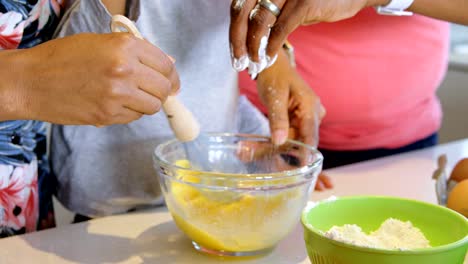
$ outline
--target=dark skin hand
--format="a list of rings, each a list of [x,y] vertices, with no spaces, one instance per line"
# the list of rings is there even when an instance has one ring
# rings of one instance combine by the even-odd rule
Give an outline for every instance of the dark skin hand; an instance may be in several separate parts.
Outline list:
[[[287,56],[283,51],[278,56],[278,62],[260,74],[257,80],[257,88],[259,96],[262,102],[268,108],[268,116],[273,142],[278,145],[284,143],[290,132],[294,132],[294,138],[300,141],[313,146],[317,146],[318,142],[318,130],[321,120],[325,114],[325,110],[322,105],[319,98],[297,72],[289,63]]]
[[[246,57],[258,65],[269,65],[278,52],[290,33],[294,31],[298,26],[322,22],[333,22],[342,20],[352,17],[364,8],[375,6],[386,6],[391,0],[269,0],[281,10],[278,17],[264,7],[256,8],[257,0],[233,0],[231,7],[230,40],[232,48],[233,62],[238,62],[240,58]],[[460,24],[468,24],[468,0],[415,0],[408,10],[419,14]],[[248,66],[251,71],[252,62],[234,68],[241,71]],[[257,74],[267,67],[254,67],[254,72]],[[266,47],[262,47],[261,43],[264,36],[268,39]]]
[[[321,172],[318,177],[317,182],[315,186],[315,190],[320,191],[324,191],[328,189],[332,189],[334,187],[332,179],[327,175],[323,172]],[[295,134],[297,133],[294,129],[290,129],[289,132],[289,138],[291,139],[298,140],[298,136]]]
[[[238,149],[239,149],[238,154],[239,159],[246,163],[252,162],[256,162],[263,159],[267,159],[266,164],[275,164],[275,167],[281,170],[293,170],[305,165],[310,164],[310,160],[315,158],[309,150],[304,148],[294,149],[288,142],[280,146],[274,147],[269,142],[247,141],[240,141]],[[322,191],[333,188],[333,183],[330,177],[322,172],[318,176],[315,187],[315,190]],[[296,162],[290,164],[279,154],[284,154],[286,153],[290,156],[295,157]],[[290,133],[290,139],[293,139],[293,133]]]
[[[273,64],[276,55],[287,38],[287,36],[299,26],[322,22],[334,22],[352,17],[364,8],[374,6],[386,6],[391,0],[269,0],[281,10],[278,17],[263,7],[256,8],[257,0],[233,0],[231,6],[230,40],[233,60],[233,66],[236,70],[241,71],[249,67],[249,72],[255,76]],[[468,0],[415,0],[407,10],[423,15],[456,23],[468,25]],[[316,185],[319,189],[330,186],[330,182],[324,181]],[[276,124],[287,123],[284,118]],[[284,138],[284,133],[281,131],[279,139]],[[261,42],[264,38],[268,39],[267,44]],[[273,124],[272,129],[277,125]]]
[[[262,60],[265,60],[267,65],[274,58],[290,33],[299,26],[315,23],[322,21],[331,22],[336,21],[350,17],[369,4],[367,0],[269,0],[281,9],[281,14],[277,17],[264,7],[256,8],[257,0],[233,0],[231,7],[230,41],[232,46],[233,57],[238,58],[247,55],[251,61],[262,64]],[[263,36],[268,38],[266,50],[264,57],[259,51]]]
[[[325,115],[325,110],[321,103],[319,98],[291,65],[284,52],[280,52],[278,58],[278,62],[260,74],[257,80],[257,89],[261,100],[268,110],[268,115],[273,142],[278,145],[283,144],[287,138],[293,139],[316,147],[318,143],[318,134],[320,122]],[[331,180],[328,176],[321,174],[318,179],[316,186],[316,190],[325,190],[333,187]]]

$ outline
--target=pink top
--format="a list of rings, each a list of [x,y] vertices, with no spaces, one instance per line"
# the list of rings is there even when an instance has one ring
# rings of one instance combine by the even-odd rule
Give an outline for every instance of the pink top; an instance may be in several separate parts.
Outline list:
[[[351,19],[336,23],[324,23],[300,28],[288,38],[295,47],[298,71],[320,97],[327,112],[320,129],[320,147],[333,150],[359,150],[377,148],[394,148],[406,145],[430,135],[439,129],[441,122],[441,109],[435,92],[445,74],[448,60],[449,28],[447,23],[416,15],[411,17],[394,17],[377,15],[373,9],[367,8]],[[257,106],[261,105],[257,96],[255,85],[244,71],[240,77],[241,93],[246,94]]]

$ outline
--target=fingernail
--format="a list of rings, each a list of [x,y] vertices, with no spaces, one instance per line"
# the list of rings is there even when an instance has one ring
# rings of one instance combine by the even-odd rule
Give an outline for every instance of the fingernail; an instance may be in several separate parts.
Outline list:
[[[247,0],[234,0],[234,9],[238,11],[240,11],[243,7],[246,1]]]
[[[247,55],[243,55],[238,59],[234,57],[232,57],[232,63],[233,67],[236,71],[240,72],[246,69],[249,65],[249,59]]]
[[[287,139],[288,135],[288,134],[287,130],[281,129],[277,130],[275,130],[272,134],[272,140],[275,145],[281,145],[285,143]]]
[[[250,76],[252,80],[256,80],[256,79],[258,75],[257,73],[254,73],[250,74]]]
[[[259,56],[261,57],[266,55],[266,48],[268,44],[268,38],[267,36],[263,36],[260,41],[258,53]]]
[[[249,69],[249,73],[250,75],[254,74],[258,74],[258,71],[260,64],[252,61],[250,60],[249,59],[249,63],[248,67]]]
[[[256,16],[260,9],[260,8],[258,5],[254,7],[249,14],[249,19],[250,21],[254,19],[255,15]]]
[[[179,89],[172,93],[173,96],[176,96],[180,94],[181,90],[182,89]]]
[[[256,76],[265,69],[267,65],[267,61],[266,58],[259,58],[259,62],[255,62],[251,60],[249,60],[249,66],[248,64],[249,69],[249,73],[252,77],[252,75]]]
[[[258,69],[258,73],[261,73],[263,70],[267,68],[268,62],[266,57],[264,56],[259,58],[261,59],[260,60]]]
[[[270,56],[266,56],[267,64],[266,68],[268,68],[272,66],[276,61],[278,57],[277,53],[272,59]]]
[[[172,56],[168,55],[167,55],[172,62],[173,63],[177,62],[176,61]]]
[[[268,44],[268,36],[263,36],[260,41],[260,43],[258,53],[259,61],[259,65],[257,73],[259,73],[261,72],[267,67],[268,63],[267,57],[266,54],[266,48]]]
[[[255,80],[260,72],[261,70],[261,63],[257,63],[257,62],[250,61],[249,64],[249,75],[250,75],[252,80]]]

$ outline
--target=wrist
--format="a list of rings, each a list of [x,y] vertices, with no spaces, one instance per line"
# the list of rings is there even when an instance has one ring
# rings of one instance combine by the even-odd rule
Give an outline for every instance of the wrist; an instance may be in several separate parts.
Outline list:
[[[0,52],[0,79],[2,80],[0,83],[0,121],[7,120],[28,119],[27,108],[24,102],[24,96],[22,96],[24,88],[24,81],[29,77],[24,75],[24,62],[26,58],[23,56],[24,50],[6,50]]]

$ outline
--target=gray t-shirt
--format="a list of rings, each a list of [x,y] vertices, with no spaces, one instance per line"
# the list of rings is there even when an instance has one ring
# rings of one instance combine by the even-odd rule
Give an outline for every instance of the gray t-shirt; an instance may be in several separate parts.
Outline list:
[[[176,67],[181,77],[181,93],[177,96],[194,114],[199,121],[203,132],[237,132],[263,134],[268,134],[268,125],[264,117],[243,97],[239,99],[237,83],[237,74],[232,68],[230,62],[228,36],[229,10],[230,0],[143,0],[131,2],[129,17],[133,19],[145,38],[176,59]],[[66,207],[74,212],[90,216],[99,216],[123,212],[143,206],[162,204],[162,199],[157,176],[152,164],[152,153],[159,143],[173,137],[164,114],[158,113],[152,116],[145,116],[139,120],[127,125],[117,125],[101,128],[90,126],[53,126],[52,131],[51,152],[52,168],[59,181],[58,198]],[[77,0],[72,4],[58,30],[57,38],[82,32],[93,32],[104,33],[109,32],[110,16],[99,0]]]

